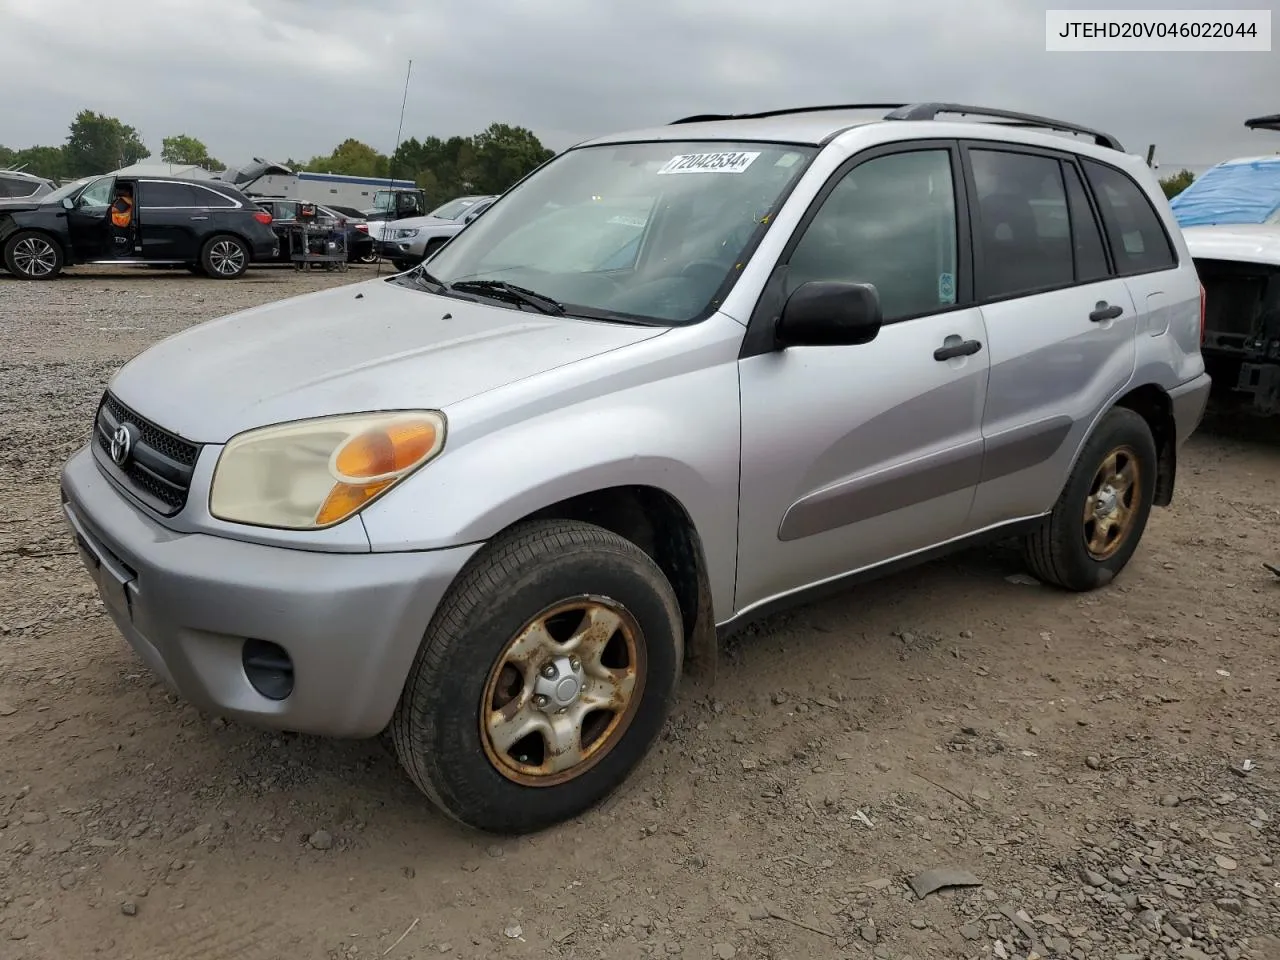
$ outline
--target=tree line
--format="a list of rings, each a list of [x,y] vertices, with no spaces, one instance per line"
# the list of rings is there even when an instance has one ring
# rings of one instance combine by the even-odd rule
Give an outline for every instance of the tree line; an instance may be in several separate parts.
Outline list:
[[[503,123],[494,123],[473,136],[408,138],[390,156],[359,140],[348,138],[328,153],[303,162],[287,159],[285,165],[295,170],[412,180],[434,201],[467,193],[498,194],[554,155],[530,129]],[[56,146],[39,145],[17,150],[0,144],[0,169],[17,169],[58,182],[104,173],[142,161],[152,155],[136,129],[118,118],[82,109],[71,122],[66,142]],[[210,155],[205,144],[196,137],[183,133],[163,138],[160,153],[161,162],[197,166],[214,172],[226,166]]]

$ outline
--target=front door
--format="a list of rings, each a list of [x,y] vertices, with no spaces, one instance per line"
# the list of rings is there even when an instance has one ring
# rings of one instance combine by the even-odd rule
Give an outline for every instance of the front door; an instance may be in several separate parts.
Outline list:
[[[188,184],[173,181],[141,180],[137,183],[138,199],[138,213],[137,224],[142,246],[142,258],[151,261],[194,261],[197,257],[196,228],[208,219],[208,212],[197,208],[193,188]]]
[[[1137,310],[1125,282],[1114,274],[1107,257],[1096,213],[1072,154],[993,142],[967,144],[966,167],[971,189],[975,245],[975,286],[990,339],[991,375],[983,423],[986,453],[971,520],[977,528],[1032,517],[1053,508],[1076,451],[1095,420],[1130,380],[1136,359]]]
[[[75,259],[82,262],[110,258],[113,239],[109,214],[110,206],[114,199],[115,176],[104,176],[86,185],[77,196],[73,206],[67,213],[69,235]]]
[[[827,183],[784,253],[748,329],[740,365],[742,437],[738,575],[735,607],[738,612],[774,597],[953,539],[965,533],[982,460],[981,426],[989,363],[985,327],[970,292],[967,214],[962,198],[958,146],[947,141],[921,141],[873,149],[850,160]],[[844,280],[874,283],[881,299],[885,324],[876,339],[864,345],[775,349],[760,346],[760,326],[771,324],[778,304],[803,281]]]

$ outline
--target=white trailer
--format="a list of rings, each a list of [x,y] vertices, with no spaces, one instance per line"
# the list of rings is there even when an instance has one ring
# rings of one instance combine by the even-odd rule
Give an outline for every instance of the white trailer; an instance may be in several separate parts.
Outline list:
[[[282,165],[256,158],[249,164],[223,171],[218,178],[231,183],[249,196],[293,199],[312,203],[350,207],[371,213],[378,211],[381,215],[378,219],[421,215],[426,213],[426,197],[412,180],[353,176],[292,170]]]

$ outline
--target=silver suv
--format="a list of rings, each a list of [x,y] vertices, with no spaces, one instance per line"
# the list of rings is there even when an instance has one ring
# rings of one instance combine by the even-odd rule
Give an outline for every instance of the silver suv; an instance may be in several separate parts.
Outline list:
[[[522,181],[426,264],[408,272],[252,309],[192,328],[141,353],[114,376],[100,404],[93,438],[63,468],[64,511],[111,616],[143,661],[199,708],[258,725],[347,738],[388,733],[411,779],[450,816],[490,832],[528,832],[579,814],[622,783],[659,735],[683,670],[711,676],[717,637],[787,603],[988,538],[1022,538],[1030,571],[1047,583],[1078,592],[1108,584],[1132,557],[1153,506],[1171,503],[1179,446],[1199,424],[1209,385],[1200,353],[1203,299],[1195,268],[1152,172],[1108,135],[1047,119],[943,103],[813,108],[739,117],[700,117],[576,145]]]

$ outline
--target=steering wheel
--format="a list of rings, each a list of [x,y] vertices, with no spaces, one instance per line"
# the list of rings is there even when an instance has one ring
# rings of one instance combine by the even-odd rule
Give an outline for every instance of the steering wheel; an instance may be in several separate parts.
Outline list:
[[[691,279],[693,274],[703,270],[714,272],[714,279],[718,282],[722,280],[727,272],[727,267],[723,262],[712,258],[698,258],[688,262],[679,270],[679,276]]]

